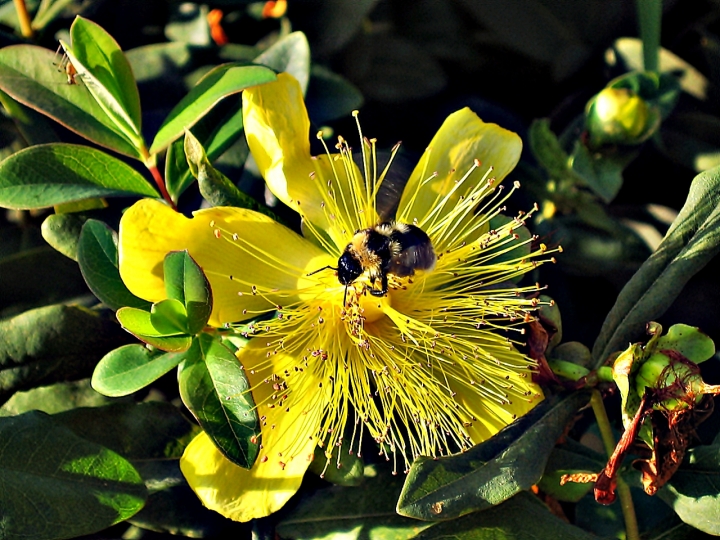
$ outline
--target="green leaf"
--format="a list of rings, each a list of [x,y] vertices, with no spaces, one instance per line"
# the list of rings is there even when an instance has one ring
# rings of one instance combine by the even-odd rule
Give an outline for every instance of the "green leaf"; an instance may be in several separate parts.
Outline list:
[[[106,113],[113,121],[118,129],[135,147],[141,156],[146,151],[141,132],[141,116],[139,92],[129,64],[118,44],[104,29],[87,19],[77,16],[70,29],[72,45],[68,46],[61,41],[67,55],[77,71],[77,75]]]
[[[141,508],[147,495],[142,479],[130,463],[114,452],[77,436],[44,413],[30,412],[17,417],[0,418],[0,440],[4,441],[0,453],[0,475],[2,482],[0,493],[0,514],[3,524],[3,539],[48,540],[75,537],[96,532],[128,518]]]
[[[529,138],[530,146],[534,156],[547,171],[551,178],[558,179],[567,176],[569,167],[569,156],[562,148],[558,139],[554,132],[550,128],[550,123],[549,119],[537,119],[532,122],[529,132]]]
[[[304,95],[307,88],[310,74],[310,46],[304,33],[297,31],[289,34],[283,37],[254,59],[254,63],[266,66],[271,68],[276,72],[286,72],[290,74],[299,82]]]
[[[188,253],[187,251],[170,252],[164,259],[164,280],[168,298],[178,300],[185,307],[185,322],[186,332],[192,335],[199,333],[204,327],[210,316],[212,309],[212,294],[210,285],[201,269]]]
[[[498,504],[537,483],[541,477],[551,451],[566,425],[588,399],[588,394],[581,392],[576,392],[563,399],[550,398],[487,441],[461,454],[436,459],[421,457],[414,462],[408,475],[397,506],[398,514],[425,520],[452,519],[472,511],[481,510]]]
[[[63,382],[31,389],[23,392],[16,392],[0,409],[0,416],[15,416],[31,410],[38,410],[50,414],[57,413],[79,407],[96,407],[107,404],[114,400],[97,392],[91,387],[89,378],[72,382]]]
[[[197,347],[191,346],[187,351],[161,354],[154,353],[144,346],[136,344],[130,344],[112,351],[104,356],[97,365],[92,376],[92,386],[98,392],[104,395],[114,397],[129,395],[147,386],[174,368],[182,361],[187,358],[195,358],[199,353]]]
[[[76,84],[68,84],[66,75],[57,68],[58,58],[54,51],[30,45],[16,45],[0,49],[0,88],[17,101],[51,118],[79,135],[104,147],[134,158],[141,158],[137,148],[118,129],[115,123],[95,100],[86,86],[82,83],[82,79],[78,78]]]
[[[338,538],[358,540],[362,539],[385,540],[410,540],[431,524],[399,516],[395,510],[395,505],[402,486],[403,478],[393,475],[390,470],[379,466],[366,466],[362,488],[353,488],[333,486],[318,490],[299,499],[298,504],[282,516],[276,531],[284,538],[303,539]]]
[[[720,166],[695,177],[685,204],[660,245],[622,289],[612,309],[606,318],[599,335],[593,347],[593,354],[597,366],[601,365],[612,352],[624,348],[628,342],[637,341],[643,334],[646,323],[659,318],[674,301],[690,278],[707,264],[720,249]]]
[[[83,295],[88,295],[88,290],[76,263],[48,246],[44,246],[25,250],[0,259],[0,316],[5,317],[12,316],[29,309],[54,303],[74,300]]]
[[[114,403],[101,407],[88,407],[76,408],[53,416],[54,420],[63,425],[84,439],[106,447],[128,459],[136,461],[179,459],[185,447],[197,433],[197,427],[187,420],[179,408],[168,403],[153,401],[140,403],[128,402]]]
[[[435,524],[415,537],[418,540],[445,538],[456,540],[526,540],[549,539],[578,540],[594,540],[596,536],[566,522],[551,513],[547,507],[535,497],[528,493],[521,493],[501,504],[484,512],[471,514],[449,522]]]
[[[141,528],[156,532],[163,532],[179,536],[193,538],[241,538],[246,530],[239,524],[226,519],[218,513],[204,507],[196,495],[187,484],[180,470],[177,460],[136,461],[134,464],[146,483],[152,490],[143,509],[129,519],[130,523]]]
[[[244,162],[249,152],[244,138],[238,141],[244,128],[241,103],[241,99],[228,99],[214,107],[211,111],[200,119],[192,128],[192,133],[206,150],[208,159],[211,163],[238,142],[243,142],[240,162]],[[190,171],[184,149],[185,141],[184,138],[174,141],[168,148],[168,153],[166,157],[166,181],[168,190],[175,199],[190,185],[194,178]]]
[[[239,92],[246,88],[275,80],[276,76],[272,70],[262,66],[244,65],[230,63],[218,66],[205,75],[171,112],[158,132],[149,152],[153,155],[168,146],[172,141],[181,136],[184,130],[191,127],[219,101],[228,96]]]
[[[241,192],[228,178],[212,166],[206,156],[203,148],[190,131],[186,131],[184,149],[190,171],[197,179],[202,197],[212,206],[232,206],[246,208],[251,208],[259,206],[255,200]]]
[[[107,351],[128,343],[130,337],[115,323],[101,317],[98,313],[74,306],[55,305],[29,311],[11,319],[0,322],[0,402],[5,401],[13,392],[60,381],[73,380],[89,377],[96,363]]]
[[[152,318],[151,313],[140,309],[128,307],[118,309],[116,316],[123,327],[143,342],[165,351],[172,352],[180,352],[185,351],[190,347],[192,340],[192,336],[172,331],[168,334],[165,330],[156,328]]]
[[[715,444],[707,446],[701,446],[688,450],[684,462],[668,483],[658,492],[658,496],[665,502],[671,506],[684,522],[702,531],[716,536],[720,534],[720,494],[717,487],[720,482],[720,445]]]
[[[86,220],[83,216],[76,214],[51,214],[44,219],[41,230],[43,237],[53,248],[67,257],[77,261],[77,251],[81,229]]]
[[[187,312],[183,303],[177,300],[171,299],[167,299],[153,304],[151,309],[150,318],[152,326],[163,335],[187,334]]]
[[[639,152],[635,150],[620,150],[605,153],[601,152],[592,153],[581,141],[577,141],[570,161],[572,169],[584,182],[588,187],[606,203],[612,202],[622,186],[623,180],[623,171],[637,156]]]
[[[670,349],[679,352],[689,360],[697,364],[701,363],[711,358],[715,353],[715,346],[713,340],[707,335],[695,327],[679,323],[674,325],[669,328],[667,334],[660,336],[655,345],[654,350],[660,351],[664,349]]]
[[[185,404],[224,455],[233,462],[245,468],[250,468],[256,459],[260,445],[260,426],[249,386],[242,367],[233,353],[218,340],[207,334],[198,335],[205,361],[186,361],[181,365],[178,377],[181,397]]]
[[[594,487],[592,482],[584,483],[568,482],[563,485],[559,481],[564,474],[585,473],[597,473],[605,467],[607,461],[606,457],[568,438],[565,443],[554,448],[549,457],[543,476],[538,485],[541,490],[560,501],[569,502],[577,502]]]
[[[347,118],[353,110],[360,109],[364,100],[360,90],[343,77],[318,64],[311,66],[311,78],[306,97],[306,104],[311,121],[319,126],[325,122],[341,118]]]
[[[78,263],[87,284],[90,289],[96,297],[111,309],[116,310],[122,307],[132,307],[149,311],[151,303],[137,297],[128,290],[120,277],[118,260],[117,235],[111,228],[101,221],[90,219],[83,225],[78,243],[77,254]]]
[[[157,192],[139,173],[125,163],[98,150],[83,145],[59,144],[38,145],[20,151],[0,163],[0,205],[14,209],[26,209],[41,208],[63,203],[96,197],[139,195],[150,197],[158,197]]]
[[[364,463],[361,457],[354,453],[350,454],[345,450],[341,450],[338,457],[338,448],[333,449],[332,456],[328,459],[325,454],[325,450],[317,446],[314,454],[314,458],[310,465],[308,470],[316,474],[330,483],[343,486],[358,486],[363,482],[364,476]]]

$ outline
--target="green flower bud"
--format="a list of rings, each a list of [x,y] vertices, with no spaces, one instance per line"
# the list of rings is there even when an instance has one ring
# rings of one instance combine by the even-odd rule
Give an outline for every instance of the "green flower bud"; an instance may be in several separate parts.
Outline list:
[[[631,90],[624,88],[605,88],[589,103],[587,113],[587,128],[589,132],[591,145],[595,147],[605,144],[632,144],[641,142],[648,129],[649,120],[651,115],[647,103]]]

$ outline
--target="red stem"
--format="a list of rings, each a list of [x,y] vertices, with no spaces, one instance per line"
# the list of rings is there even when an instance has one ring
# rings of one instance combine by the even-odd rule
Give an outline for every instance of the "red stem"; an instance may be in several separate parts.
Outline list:
[[[166,188],[164,180],[161,174],[155,165],[149,166],[148,167],[164,199],[170,204],[172,208],[176,210],[177,208],[174,202],[170,196]]]

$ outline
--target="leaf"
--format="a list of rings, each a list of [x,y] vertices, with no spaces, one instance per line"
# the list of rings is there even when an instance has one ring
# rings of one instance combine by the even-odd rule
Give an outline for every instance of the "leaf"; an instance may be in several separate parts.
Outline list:
[[[309,116],[313,123],[320,125],[329,121],[349,116],[352,111],[360,108],[364,101],[360,90],[343,77],[318,64],[311,66],[311,78],[306,97],[306,104]]]
[[[117,309],[116,316],[122,327],[142,341],[164,351],[173,352],[180,352],[185,351],[191,346],[192,340],[192,336],[171,329],[165,328],[158,329],[153,322],[151,313],[140,309],[128,307]]]
[[[187,329],[187,312],[182,302],[172,299],[165,299],[152,305],[150,316],[150,320],[152,325],[160,334],[165,336],[183,334],[188,334]]]
[[[530,146],[534,156],[547,171],[550,177],[555,179],[559,179],[568,175],[569,169],[568,165],[569,157],[565,151],[563,150],[557,137],[550,128],[550,123],[549,119],[535,119],[530,126],[529,135]]]
[[[199,333],[204,327],[210,316],[212,309],[212,294],[210,285],[202,270],[186,251],[170,252],[164,259],[164,280],[168,298],[178,300],[185,307],[185,331],[192,335]]]
[[[688,450],[684,462],[668,483],[658,492],[658,496],[665,502],[671,506],[684,522],[702,531],[716,536],[720,534],[720,494],[717,487],[720,482],[720,445],[701,446]]]
[[[309,470],[329,482],[333,484],[344,486],[358,486],[363,482],[364,474],[364,464],[363,459],[354,453],[350,454],[347,450],[341,449],[339,457],[337,448],[333,449],[332,456],[328,459],[325,455],[325,450],[318,445],[315,450],[313,461],[310,463]]]
[[[61,412],[78,407],[95,407],[108,404],[112,399],[102,395],[92,389],[89,378],[73,382],[62,382],[31,389],[23,392],[16,392],[0,409],[0,416],[14,416],[32,410],[38,410],[50,414]]]
[[[2,536],[7,539],[48,540],[75,537],[96,532],[128,518],[141,508],[147,495],[145,487],[137,471],[121,456],[103,447],[80,438],[45,414],[38,412],[30,412],[20,416],[0,419],[0,440],[4,441],[0,453],[0,515],[3,525]]]
[[[243,120],[241,103],[239,99],[230,99],[224,101],[216,106],[198,121],[192,128],[192,133],[207,151],[207,159],[212,162],[220,156],[234,144],[243,132]],[[184,138],[175,141],[168,147],[165,172],[167,189],[176,201],[194,179],[189,169],[184,149]],[[249,152],[245,142],[244,147],[245,157],[240,158],[243,162]]]
[[[188,360],[181,365],[178,377],[181,397],[185,404],[224,455],[234,463],[245,468],[250,468],[256,459],[260,445],[260,427],[253,399],[242,366],[234,355],[218,340],[207,334],[198,336],[205,360],[194,361]]]
[[[418,540],[425,540],[441,538],[451,538],[455,540],[525,540],[548,539],[579,540],[593,540],[597,537],[554,516],[544,504],[531,494],[523,492],[495,507],[479,513],[474,513],[453,521],[436,524],[414,537]]]
[[[96,363],[107,351],[127,343],[130,337],[114,322],[104,319],[97,313],[75,306],[54,305],[29,311],[11,319],[0,322],[0,402],[5,401],[13,392],[60,381],[73,380],[89,377]]]
[[[595,452],[571,439],[567,439],[565,443],[554,448],[549,457],[543,476],[538,485],[543,492],[560,501],[571,502],[578,502],[593,487],[593,483],[584,483],[568,482],[563,485],[560,484],[560,479],[564,474],[585,473],[597,473],[605,467],[607,460],[603,455]]]
[[[129,519],[130,523],[143,529],[158,532],[164,532],[190,538],[241,538],[246,530],[239,524],[226,519],[218,513],[205,508],[196,495],[187,484],[180,470],[177,460],[136,461],[135,465],[148,486],[152,486],[152,490],[143,509]]]
[[[200,191],[204,199],[212,206],[232,206],[255,209],[260,206],[255,200],[241,192],[228,178],[212,166],[206,156],[203,148],[190,131],[186,131],[184,149],[190,171],[198,180]]]
[[[246,88],[275,80],[276,76],[274,72],[266,67],[229,63],[218,66],[205,75],[171,112],[158,132],[150,149],[150,153],[154,154],[167,147],[172,141],[181,136],[184,130],[191,127],[219,101],[228,96],[239,92]]]
[[[84,146],[58,143],[30,147],[19,152],[0,162],[0,205],[14,209],[26,209],[41,208],[68,202],[97,197],[138,195],[150,197],[158,197],[157,192],[139,173],[126,164],[98,150]]]
[[[77,214],[52,214],[46,217],[42,225],[42,234],[44,239],[56,250],[71,259],[77,261],[77,252],[80,234],[82,227],[85,222],[86,218]]]
[[[402,478],[391,474],[391,470],[378,466],[369,466],[365,468],[363,488],[350,488],[338,486],[331,486],[302,497],[296,506],[283,516],[276,530],[282,538],[307,539],[332,538],[336,536],[346,539],[404,540],[413,538],[430,524],[399,516],[395,511],[395,505],[402,486]]]
[[[118,260],[117,235],[111,228],[101,221],[90,219],[83,225],[78,243],[77,256],[80,269],[89,288],[98,299],[111,309],[116,310],[122,307],[130,307],[149,310],[151,303],[137,297],[128,290],[120,277]]]
[[[622,289],[612,309],[606,318],[599,335],[593,347],[593,356],[597,365],[601,365],[611,353],[625,347],[628,342],[636,341],[642,336],[646,322],[658,319],[673,302],[689,279],[707,264],[720,249],[720,167],[699,174],[693,181],[686,202],[660,245]]]
[[[310,70],[310,49],[308,41],[304,33],[297,31],[289,34],[283,37],[254,59],[254,63],[266,66],[271,68],[277,72],[286,72],[290,74],[299,82],[304,95],[308,85]]]
[[[670,349],[678,352],[695,364],[699,364],[713,357],[715,353],[715,346],[713,340],[706,334],[696,327],[678,323],[669,328],[667,334],[661,336],[657,339],[654,350],[661,351],[664,349]]]
[[[179,459],[185,447],[196,434],[198,427],[188,421],[178,407],[163,402],[149,401],[141,403],[127,402],[109,404],[101,407],[86,407],[76,408],[53,416],[54,420],[84,439],[104,446],[130,460],[139,461]]]
[[[88,290],[76,263],[47,245],[19,252],[0,259],[0,314],[4,317],[12,316],[29,309],[54,303],[68,301],[82,295],[88,295]]]
[[[118,129],[114,122],[91,95],[88,89],[80,80],[75,84],[68,84],[66,75],[56,68],[58,57],[53,51],[32,45],[16,45],[0,49],[0,88],[17,101],[51,118],[81,136],[104,147],[134,158],[140,158],[138,150]]]
[[[80,77],[109,115],[124,130],[129,130],[128,136],[137,146],[138,150],[144,147],[141,132],[141,113],[139,92],[129,63],[115,40],[97,24],[77,15],[70,29],[72,46],[69,52]],[[82,70],[90,73],[93,80],[98,82],[100,86],[95,85]]]
[[[638,151],[618,151],[614,153],[592,153],[579,139],[575,145],[573,153],[570,159],[571,168],[584,182],[588,187],[606,203],[611,202],[616,196],[623,184],[623,170],[638,156]]]
[[[184,359],[194,357],[199,354],[199,350],[192,346],[186,351],[174,353],[155,354],[146,347],[138,344],[129,344],[114,350],[105,355],[96,366],[92,376],[92,386],[98,392],[107,396],[116,397],[128,395],[141,389],[150,384],[174,368]]]
[[[541,478],[551,451],[566,425],[581,406],[587,402],[588,394],[581,392],[576,392],[563,399],[549,399],[487,441],[461,454],[436,459],[420,457],[412,465],[397,506],[398,514],[430,521],[452,519],[470,512],[485,509],[503,502],[521,491],[528,489]]]

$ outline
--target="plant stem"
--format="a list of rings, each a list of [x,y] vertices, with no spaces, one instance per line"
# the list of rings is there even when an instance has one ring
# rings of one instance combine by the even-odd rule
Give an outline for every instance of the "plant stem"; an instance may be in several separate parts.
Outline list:
[[[174,202],[168,192],[166,188],[164,180],[156,165],[152,164],[153,165],[146,164],[154,179],[156,184],[160,191],[164,199],[170,204],[173,209],[177,208]]]
[[[14,3],[17,14],[21,32],[22,36],[26,38],[31,38],[35,35],[32,27],[31,20],[25,1],[26,0],[14,0]]]
[[[638,0],[636,4],[641,38],[643,46],[643,62],[645,71],[650,72],[659,73],[659,58],[662,12],[662,0]]]
[[[631,496],[630,488],[618,474],[617,479],[617,494],[619,498],[625,522],[627,540],[639,540],[640,538],[636,514]],[[597,389],[593,390],[590,402],[597,421],[598,426],[605,450],[608,456],[612,456],[616,443],[602,398],[601,394]]]

